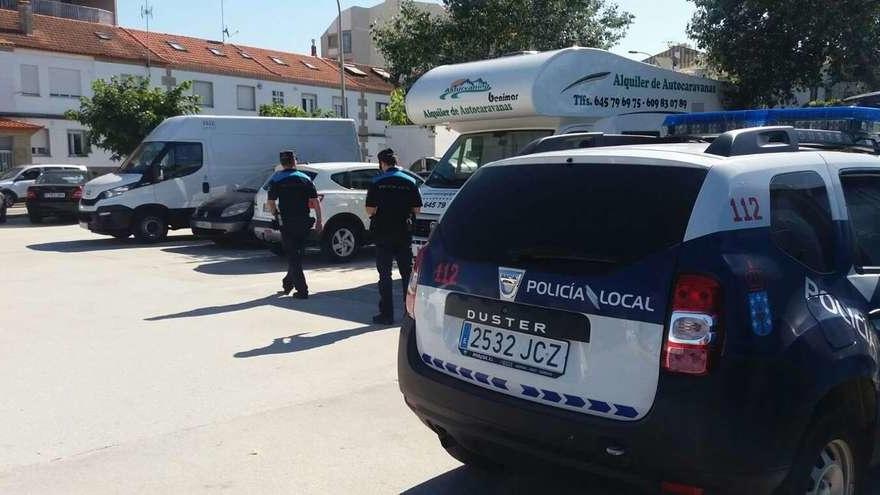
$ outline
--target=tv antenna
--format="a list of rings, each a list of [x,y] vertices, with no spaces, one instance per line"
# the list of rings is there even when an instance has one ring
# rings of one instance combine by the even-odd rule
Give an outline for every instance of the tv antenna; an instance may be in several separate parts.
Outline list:
[[[238,29],[237,31],[230,33],[229,27],[225,23],[225,17],[224,0],[220,0],[221,12],[221,30],[222,28],[221,39],[224,44],[227,39],[231,38],[239,33]]]
[[[149,0],[144,0],[144,2],[140,9],[140,14],[141,18],[145,20],[146,26],[146,31],[149,32],[150,30],[150,21],[154,15],[153,7],[149,4]],[[149,79],[151,62],[150,57],[150,50],[146,49],[146,54],[147,78]]]

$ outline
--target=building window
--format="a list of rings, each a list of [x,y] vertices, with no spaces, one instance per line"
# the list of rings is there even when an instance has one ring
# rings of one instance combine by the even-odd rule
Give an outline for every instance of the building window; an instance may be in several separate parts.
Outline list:
[[[88,136],[86,131],[78,130],[69,130],[67,134],[68,142],[68,154],[72,157],[87,157],[91,152],[90,146],[88,140]]]
[[[272,90],[272,103],[275,105],[285,105],[285,96],[283,91],[277,90]]]
[[[778,175],[772,178],[770,184],[770,238],[779,250],[813,271],[825,273],[833,271],[835,228],[830,209],[830,204],[825,184],[821,176],[812,170]],[[757,207],[757,200],[747,202],[744,209],[739,207],[736,215],[753,218],[762,214]]]
[[[31,150],[33,156],[47,157],[51,156],[50,147],[49,133],[48,129],[41,129],[31,137]]]
[[[375,106],[376,112],[376,120],[383,121],[387,120],[387,115],[388,103],[384,102],[376,102]]]
[[[81,83],[81,75],[79,70],[55,68],[49,68],[50,96],[57,97],[61,97],[78,98],[82,96]]]
[[[40,96],[39,74],[38,67],[34,65],[21,65],[21,80],[22,94],[29,96]]]
[[[334,114],[338,117],[343,117],[346,115],[343,106],[343,102],[342,98],[338,96],[334,96],[332,100]]]
[[[316,111],[318,107],[317,104],[317,96],[313,94],[307,94],[303,93],[301,98],[302,106],[303,110],[310,113]]]
[[[303,65],[312,70],[318,70],[320,69],[316,66],[310,63],[305,61],[301,61]]]
[[[269,58],[275,63],[279,65],[283,65],[284,66],[288,65],[284,60],[278,57],[270,56]]]
[[[213,108],[214,106],[213,83],[204,81],[193,81],[193,94],[199,98],[199,105],[205,107]]]
[[[252,111],[256,110],[255,99],[255,87],[251,86],[239,85],[237,87],[237,108],[240,110]]]
[[[359,77],[366,77],[367,75],[368,74],[355,66],[346,64],[344,67],[346,72],[350,73]]]
[[[178,43],[173,41],[167,41],[166,43],[175,50],[184,52],[188,51],[185,47]]]
[[[338,34],[333,33],[335,34],[329,34],[327,38],[328,46],[329,49],[338,49]]]
[[[352,52],[352,48],[351,31],[347,30],[342,32],[342,38],[343,54],[349,54]]]
[[[226,57],[225,53],[221,50],[216,48],[210,47],[207,49],[214,55],[220,57]]]

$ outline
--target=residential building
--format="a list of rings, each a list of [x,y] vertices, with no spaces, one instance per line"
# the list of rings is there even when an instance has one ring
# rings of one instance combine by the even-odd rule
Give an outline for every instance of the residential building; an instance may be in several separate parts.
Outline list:
[[[90,95],[93,80],[127,75],[148,77],[155,86],[172,87],[184,81],[193,81],[193,93],[200,96],[203,114],[232,115],[257,115],[261,105],[275,103],[300,106],[306,110],[343,108],[339,88],[340,75],[336,62],[319,57],[168,34],[149,32],[109,25],[35,14],[23,7],[19,12],[0,8],[0,119],[0,154],[10,157],[0,167],[26,163],[74,163],[102,169],[116,166],[107,153],[88,145],[87,132],[78,122],[65,119],[64,112],[80,107],[79,97]],[[345,71],[348,113],[357,122],[364,158],[373,161],[384,141],[385,124],[378,112],[383,105],[387,105],[392,87],[383,70],[358,64],[347,64]],[[30,135],[30,148],[21,145],[23,132]]]
[[[117,0],[30,0],[31,8],[33,13],[89,22],[113,25],[117,25]],[[0,9],[18,10],[19,0],[0,0]]]
[[[338,59],[340,44],[342,48],[344,61],[378,67],[386,67],[386,61],[376,46],[371,35],[371,27],[376,23],[385,23],[399,13],[404,0],[386,0],[372,7],[363,7],[355,6],[342,11],[342,33],[341,40],[338,31],[338,17],[334,19],[321,37],[321,55],[326,58]],[[421,1],[417,1],[413,3],[419,8],[436,15],[445,15],[445,10],[440,4]]]

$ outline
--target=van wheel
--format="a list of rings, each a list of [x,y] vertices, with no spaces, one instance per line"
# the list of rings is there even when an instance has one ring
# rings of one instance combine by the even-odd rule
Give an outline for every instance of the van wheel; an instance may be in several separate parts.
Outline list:
[[[361,229],[354,222],[346,221],[332,223],[323,233],[321,244],[322,253],[331,261],[338,262],[347,262],[353,259],[357,255],[362,243]]]
[[[17,201],[17,197],[15,193],[11,191],[5,191],[1,194],[3,194],[4,201],[7,208],[14,206],[15,202]]]
[[[855,431],[851,425],[839,418],[829,416],[815,422],[807,431],[788,478],[778,493],[782,495],[857,495],[862,487],[867,466],[867,450],[862,439],[866,437],[863,432]]]
[[[150,212],[139,214],[136,218],[134,227],[132,229],[136,238],[143,243],[154,243],[162,241],[167,237],[168,227],[166,219],[161,215]]]

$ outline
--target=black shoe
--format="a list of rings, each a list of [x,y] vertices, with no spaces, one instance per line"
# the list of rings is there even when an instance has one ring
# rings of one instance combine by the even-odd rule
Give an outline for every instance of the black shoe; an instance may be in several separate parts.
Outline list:
[[[309,297],[308,293],[306,292],[296,292],[291,296],[295,299],[308,299]]]
[[[379,325],[391,325],[395,322],[393,316],[378,314],[380,315],[375,315],[372,319],[372,323]]]

